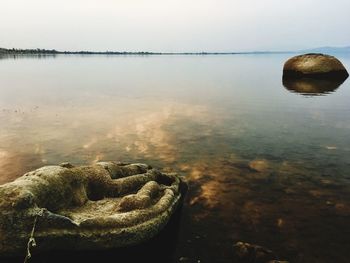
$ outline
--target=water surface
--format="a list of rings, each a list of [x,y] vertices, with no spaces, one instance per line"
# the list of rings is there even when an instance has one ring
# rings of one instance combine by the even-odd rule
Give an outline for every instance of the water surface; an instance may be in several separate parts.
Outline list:
[[[283,63],[290,55],[275,55],[179,56],[87,56],[7,57],[0,60],[0,183],[9,182],[27,171],[46,165],[69,161],[75,164],[93,163],[102,160],[115,160],[147,163],[167,171],[175,171],[187,177],[190,186],[182,212],[177,236],[173,241],[167,262],[232,262],[232,245],[239,240],[268,247],[277,253],[280,258],[296,262],[349,262],[350,220],[350,80],[336,84],[320,84],[326,89],[319,89],[311,82],[284,87],[281,76]],[[350,55],[337,55],[349,70],[350,66]]]

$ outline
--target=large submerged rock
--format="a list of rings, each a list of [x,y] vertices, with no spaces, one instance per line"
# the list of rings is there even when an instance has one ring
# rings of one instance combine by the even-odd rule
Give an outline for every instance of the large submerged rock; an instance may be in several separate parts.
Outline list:
[[[101,162],[94,165],[75,167],[67,163],[59,166],[47,166],[28,173],[12,182],[0,186],[0,256],[22,255],[26,253],[27,245],[31,246],[36,243],[35,252],[51,250],[90,250],[123,247],[140,243],[153,237],[165,226],[180,203],[186,187],[185,183],[175,174],[168,174],[162,173],[144,164],[126,164],[111,162]]]
[[[313,78],[330,79],[330,78],[334,79],[345,80],[349,75],[343,64],[336,58],[330,55],[318,54],[311,53],[293,57],[288,60],[284,65],[283,72],[283,78],[302,78],[306,77]]]

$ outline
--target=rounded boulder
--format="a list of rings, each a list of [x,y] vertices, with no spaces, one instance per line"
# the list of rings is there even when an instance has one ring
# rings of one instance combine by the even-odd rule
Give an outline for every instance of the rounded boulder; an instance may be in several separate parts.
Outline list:
[[[346,69],[342,63],[338,59],[333,56],[322,54],[317,54],[311,53],[293,57],[288,60],[284,65],[283,72],[283,78],[302,78],[306,77],[310,78],[329,79],[340,79],[345,80],[349,75]]]

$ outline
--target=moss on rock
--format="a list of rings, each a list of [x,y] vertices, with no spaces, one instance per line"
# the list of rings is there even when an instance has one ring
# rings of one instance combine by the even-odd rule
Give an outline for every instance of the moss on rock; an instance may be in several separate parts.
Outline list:
[[[57,166],[47,166],[28,173],[12,182],[0,186],[0,256],[25,255],[28,240],[32,231],[34,222],[36,221],[34,235],[37,246],[33,252],[64,249],[79,250],[106,249],[133,245],[148,240],[157,234],[167,223],[179,204],[185,188],[185,184],[177,174],[168,174],[162,173],[144,164],[129,164],[110,162],[102,162],[94,165],[76,167],[67,163]]]

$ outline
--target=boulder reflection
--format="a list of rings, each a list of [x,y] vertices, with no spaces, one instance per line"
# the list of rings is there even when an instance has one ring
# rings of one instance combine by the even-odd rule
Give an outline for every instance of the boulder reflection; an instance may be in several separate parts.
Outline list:
[[[323,79],[303,78],[299,78],[295,79],[291,78],[286,78],[284,77],[282,81],[285,88],[292,92],[297,93],[308,96],[317,96],[326,95],[334,92],[344,83],[345,79]]]

